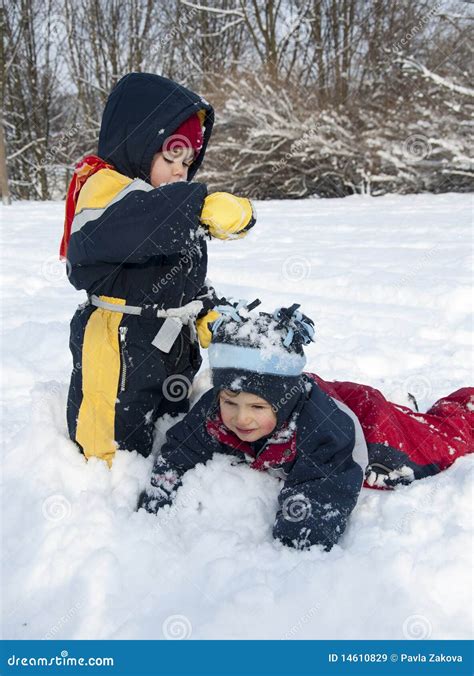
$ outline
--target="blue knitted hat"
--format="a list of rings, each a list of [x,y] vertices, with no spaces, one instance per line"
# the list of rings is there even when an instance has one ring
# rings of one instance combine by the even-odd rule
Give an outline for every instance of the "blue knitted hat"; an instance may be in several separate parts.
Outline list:
[[[212,340],[208,351],[214,389],[217,395],[220,390],[225,389],[236,392],[248,392],[256,395],[271,403],[277,416],[277,426],[288,420],[297,403],[306,392],[302,375],[306,360],[302,347],[314,339],[314,326],[313,321],[298,311],[299,305],[295,304],[289,308],[279,308],[272,314],[262,312],[251,314],[241,302],[233,306],[220,306],[216,309],[222,314],[211,326]]]

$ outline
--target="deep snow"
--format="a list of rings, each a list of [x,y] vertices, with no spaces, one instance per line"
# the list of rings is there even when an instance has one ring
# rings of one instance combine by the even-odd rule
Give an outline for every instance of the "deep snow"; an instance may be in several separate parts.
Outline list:
[[[100,460],[86,462],[66,435],[65,411],[69,374],[68,325],[77,303],[85,298],[70,286],[57,256],[62,227],[62,203],[19,203],[3,210],[2,320],[3,388],[2,440],[3,638],[141,639],[152,638],[368,638],[470,638],[471,632],[472,457],[464,458],[443,474],[391,492],[364,490],[344,538],[330,553],[290,551],[272,540],[271,531],[279,486],[275,479],[220,456],[188,473],[174,505],[155,516],[134,510],[138,493],[146,481],[151,461],[121,451],[110,472]],[[442,395],[472,382],[471,321],[471,195],[447,194],[258,203],[258,224],[244,241],[211,242],[209,276],[220,293],[250,300],[258,296],[267,310],[297,302],[316,322],[317,342],[308,349],[308,368],[328,379],[355,380],[380,388],[390,399],[407,405],[406,392],[414,393],[423,411]],[[204,372],[196,390],[204,390],[208,376]]]

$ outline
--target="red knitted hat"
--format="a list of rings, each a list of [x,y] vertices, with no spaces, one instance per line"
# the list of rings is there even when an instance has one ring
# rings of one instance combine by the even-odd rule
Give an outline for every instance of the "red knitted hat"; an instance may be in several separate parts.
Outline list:
[[[196,157],[202,149],[203,143],[203,134],[201,124],[197,114],[193,114],[179,126],[173,134],[166,139],[161,150],[172,150],[177,147],[185,147],[192,148]]]

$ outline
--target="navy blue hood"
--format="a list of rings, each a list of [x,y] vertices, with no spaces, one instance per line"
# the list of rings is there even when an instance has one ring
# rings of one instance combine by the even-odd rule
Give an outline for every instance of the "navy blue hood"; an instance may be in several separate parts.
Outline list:
[[[214,112],[212,106],[198,95],[175,82],[162,76],[145,73],[130,73],[122,78],[113,89],[107,101],[102,118],[98,148],[98,155],[104,160],[110,163],[121,173],[131,178],[149,179],[152,158],[161,148],[166,138],[173,134],[180,125],[192,115],[201,110],[205,111],[203,135],[203,147],[188,171],[188,181],[193,178],[202,162],[212,131],[214,120]]]

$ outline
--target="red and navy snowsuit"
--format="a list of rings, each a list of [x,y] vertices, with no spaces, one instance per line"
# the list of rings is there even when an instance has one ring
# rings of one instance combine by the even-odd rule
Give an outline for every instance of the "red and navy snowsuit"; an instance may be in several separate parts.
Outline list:
[[[451,465],[459,457],[474,452],[474,388],[462,388],[439,400],[425,413],[415,412],[406,407],[387,401],[381,392],[369,386],[349,382],[325,381],[314,374],[308,374],[330,396],[346,405],[357,417],[361,424],[368,450],[369,466],[378,472],[395,470],[399,475],[394,483],[409,483],[414,480],[437,474]],[[388,473],[382,487],[390,487],[392,481]]]
[[[172,501],[184,473],[198,464],[207,461],[217,452],[237,456],[248,462],[252,468],[269,471],[284,479],[272,535],[287,545],[299,548],[320,544],[329,549],[338,541],[345,529],[348,518],[355,506],[363,483],[367,465],[380,462],[389,471],[409,467],[412,480],[435,474],[449,466],[456,458],[474,451],[474,388],[466,388],[438,401],[427,414],[415,414],[410,409],[397,406],[387,401],[380,392],[370,387],[353,383],[326,382],[314,374],[305,374],[307,379],[307,394],[297,414],[293,431],[287,426],[280,429],[262,445],[244,442],[225,427],[221,419],[214,390],[206,392],[184,419],[169,430],[166,442],[157,457],[148,489],[141,497],[140,504],[152,513]],[[365,436],[364,448],[355,442],[359,423]],[[407,480],[407,472],[401,472],[402,482]]]
[[[103,115],[98,150],[99,156],[114,168],[102,168],[87,179],[77,202],[67,254],[69,281],[78,289],[83,289],[107,303],[145,308],[140,316],[108,310],[88,304],[79,307],[71,321],[70,348],[74,360],[67,407],[67,418],[70,437],[77,442],[87,457],[96,456],[111,462],[117,447],[148,455],[152,447],[154,423],[162,413],[186,412],[189,407],[186,392],[176,392],[191,382],[201,363],[199,348],[192,328],[185,325],[169,353],[163,352],[151,343],[165,320],[156,318],[156,309],[179,308],[199,298],[208,310],[214,305],[213,290],[206,286],[207,256],[206,238],[200,223],[200,215],[207,192],[206,184],[190,182],[202,162],[215,117],[211,105],[196,94],[172,81],[155,75],[133,73],[123,78],[110,95]],[[153,156],[179,125],[195,113],[204,121],[203,147],[188,172],[188,181],[153,188],[148,181]],[[170,396],[163,390],[167,382]]]

